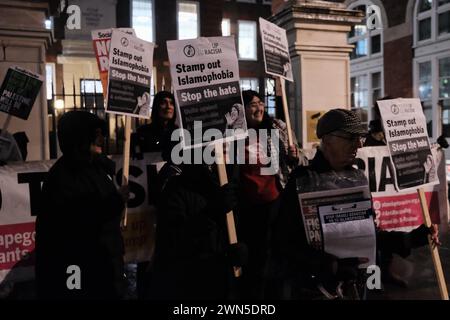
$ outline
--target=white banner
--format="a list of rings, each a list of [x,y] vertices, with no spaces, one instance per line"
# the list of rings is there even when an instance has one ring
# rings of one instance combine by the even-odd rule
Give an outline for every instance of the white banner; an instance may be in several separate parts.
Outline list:
[[[394,174],[390,159],[388,147],[380,146],[382,147],[366,147],[358,149],[357,160],[357,164],[358,168],[364,171],[368,179],[373,201],[373,205],[376,215],[376,223],[380,229],[390,231],[410,231],[423,223],[421,207],[416,189],[412,190],[399,192],[395,189]],[[426,197],[431,217],[433,223],[441,224],[443,229],[446,230],[449,220],[448,200],[445,161],[445,155],[443,149],[439,149],[434,144],[431,149],[436,165],[440,183],[436,185],[429,185],[424,187]]]
[[[55,160],[46,161],[19,163],[0,167],[0,283],[5,280],[10,281],[22,281],[32,279],[34,275],[35,216],[39,213],[42,183]],[[123,232],[125,248],[125,262],[138,262],[150,260],[153,253],[155,225],[154,203],[155,197],[154,189],[157,173],[164,164],[159,153],[145,154],[144,160],[131,161],[129,172],[131,198],[128,202],[128,226]],[[121,167],[123,162],[121,157],[113,157],[117,168],[116,178],[122,176]]]

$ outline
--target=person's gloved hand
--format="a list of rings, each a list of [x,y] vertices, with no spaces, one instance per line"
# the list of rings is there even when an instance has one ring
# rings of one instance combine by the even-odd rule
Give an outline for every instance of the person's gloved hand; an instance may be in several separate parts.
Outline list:
[[[238,202],[238,188],[236,184],[230,182],[220,187],[219,191],[215,195],[211,201],[210,206],[214,213],[218,215],[222,215],[227,213],[237,206]]]
[[[362,264],[366,263],[370,260],[368,258],[356,257],[351,258],[336,259],[334,267],[335,276],[337,280],[346,281],[352,280],[357,278],[358,274],[358,266]]]
[[[441,148],[446,149],[450,146],[449,145],[447,141],[445,136],[444,135],[440,135],[442,136],[439,136],[436,142],[438,143]]]
[[[248,261],[248,249],[245,243],[240,242],[236,242],[238,243],[230,244],[228,247],[226,253],[227,261],[230,266],[238,267],[242,267],[247,265]]]
[[[426,227],[423,223],[422,225],[410,232],[411,248],[415,248],[429,244],[428,243],[428,235],[431,235],[431,238],[433,242],[433,245],[440,245],[441,243],[439,239],[438,232],[438,227],[436,224],[432,224],[430,228]]]
[[[120,196],[121,197],[123,202],[125,203],[129,200],[130,196],[130,189],[128,185],[123,185],[118,188],[118,192]]]

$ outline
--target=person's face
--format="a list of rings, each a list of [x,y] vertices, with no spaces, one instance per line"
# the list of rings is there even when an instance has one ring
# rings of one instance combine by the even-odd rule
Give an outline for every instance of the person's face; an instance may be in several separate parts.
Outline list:
[[[165,120],[169,120],[173,118],[174,114],[174,103],[172,99],[168,97],[164,98],[160,105],[159,115],[160,119]]]
[[[264,103],[256,96],[254,96],[252,100],[250,102],[245,108],[247,121],[250,128],[254,128],[256,127],[262,122],[264,113]]]
[[[322,148],[321,148],[325,158],[327,159],[333,169],[337,171],[341,170],[348,166],[353,164],[356,157],[357,152],[358,148],[362,147],[362,137],[359,135],[353,135],[343,132],[336,131],[338,132],[333,132],[326,135],[322,138]]]
[[[374,139],[378,141],[382,141],[384,139],[384,135],[383,131],[379,132],[375,132],[371,134]]]
[[[230,116],[232,117],[230,118],[234,121],[238,118],[239,114],[239,113],[236,107],[232,107]]]
[[[91,153],[94,154],[101,154],[102,152],[102,148],[104,144],[104,137],[100,128],[97,128],[96,131],[96,136],[94,141],[95,142],[91,144]]]

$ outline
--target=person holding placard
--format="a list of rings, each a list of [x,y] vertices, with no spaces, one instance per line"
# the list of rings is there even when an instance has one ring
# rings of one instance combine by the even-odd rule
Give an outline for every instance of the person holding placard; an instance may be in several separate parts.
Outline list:
[[[165,91],[160,91],[155,95],[152,106],[151,123],[138,127],[134,136],[132,150],[134,151],[134,155],[138,155],[147,152],[161,152],[167,147],[170,141],[170,137],[172,133],[177,127],[175,123],[176,116],[175,105],[175,99],[172,93]]]
[[[155,251],[151,271],[151,279],[149,284],[150,300],[174,300],[178,299],[201,300],[222,300],[237,297],[232,276],[232,267],[245,265],[247,253],[245,245],[239,242],[232,245],[228,243],[225,217],[227,213],[235,208],[238,199],[237,188],[232,182],[220,187],[218,176],[214,165],[184,163],[175,167],[180,170],[175,174],[170,175],[162,185],[162,193],[157,204],[157,218],[158,224],[156,232]],[[159,174],[164,174],[165,168]]]
[[[281,120],[271,118],[265,110],[263,99],[257,92],[250,90],[242,92],[248,128],[254,130],[258,136],[258,141],[247,140],[245,148],[245,164],[239,166],[240,174],[240,192],[241,196],[237,216],[237,227],[240,240],[247,244],[249,249],[249,266],[244,270],[242,279],[243,283],[242,293],[244,298],[263,299],[265,294],[266,263],[269,255],[269,244],[271,240],[271,228],[278,209],[279,201],[279,196],[285,185],[290,171],[300,163],[300,157],[296,145],[288,146],[286,126]],[[271,172],[264,172],[265,165],[261,164],[268,159],[272,168]],[[267,131],[266,137],[259,136],[260,128]],[[256,159],[256,163],[251,163],[250,158]],[[260,137],[267,139],[267,141],[260,141]],[[274,143],[278,143],[279,148],[274,147]],[[267,148],[262,147],[265,143]],[[270,134],[277,131],[275,135]]]
[[[278,292],[277,298],[294,299],[364,299],[366,291],[366,276],[362,266],[368,263],[371,257],[359,256],[341,258],[313,247],[308,241],[311,236],[306,234],[306,230],[299,201],[299,190],[307,190],[304,192],[314,192],[328,190],[337,190],[359,186],[368,188],[368,182],[363,171],[353,167],[358,148],[362,147],[363,138],[366,133],[359,118],[355,112],[344,109],[331,109],[319,121],[317,127],[317,135],[321,140],[321,144],[309,167],[298,167],[292,174],[282,198],[282,204],[275,228],[273,246],[273,254],[270,265],[273,288],[272,292]],[[369,251],[375,256],[375,248],[396,253],[404,252],[407,248],[407,244],[398,239],[404,236],[404,232],[387,232],[374,229],[376,233],[371,244],[369,240],[365,245]],[[433,236],[434,241],[437,245],[439,240]],[[354,252],[349,247],[347,252]],[[428,235],[430,230],[425,230]]]

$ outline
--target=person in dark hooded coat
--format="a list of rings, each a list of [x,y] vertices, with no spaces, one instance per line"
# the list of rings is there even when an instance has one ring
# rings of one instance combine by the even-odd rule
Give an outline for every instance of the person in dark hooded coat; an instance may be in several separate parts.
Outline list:
[[[42,207],[36,219],[36,272],[37,296],[41,299],[120,299],[125,290],[123,258],[124,249],[120,226],[123,208],[128,196],[127,188],[123,187],[117,190],[110,175],[114,170],[112,161],[100,154],[105,130],[105,122],[89,112],[73,111],[63,115],[58,124],[58,136],[60,148],[63,154],[51,168],[43,185]],[[80,274],[80,286],[77,286],[77,279],[70,276],[75,274],[71,266],[79,267]]]

